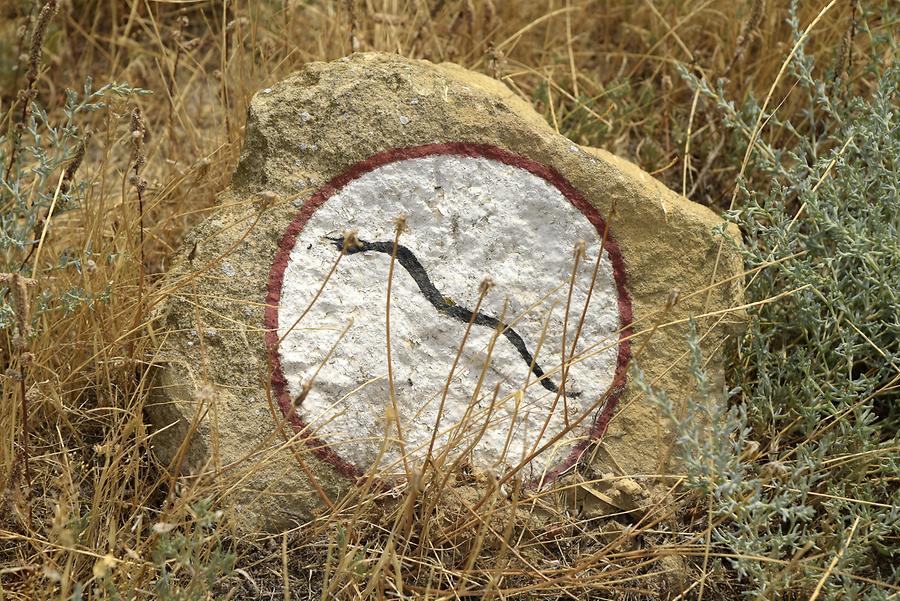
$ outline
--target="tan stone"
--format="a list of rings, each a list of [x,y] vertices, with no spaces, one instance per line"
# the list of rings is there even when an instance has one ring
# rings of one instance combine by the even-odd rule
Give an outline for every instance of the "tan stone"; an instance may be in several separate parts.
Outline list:
[[[580,148],[552,130],[530,106],[497,81],[452,65],[439,65],[381,54],[359,54],[330,63],[314,63],[254,97],[248,115],[245,145],[230,187],[221,196],[221,209],[189,234],[176,262],[160,286],[166,299],[155,328],[162,347],[153,359],[161,367],[149,415],[155,426],[154,450],[170,469],[240,482],[240,493],[231,496],[246,527],[274,528],[311,517],[323,504],[308,475],[312,473],[327,495],[335,500],[355,483],[302,444],[284,445],[293,433],[286,424],[272,392],[264,318],[270,271],[282,236],[304,202],[322,186],[361,161],[392,148],[456,142],[492,145],[556,170],[604,216],[623,256],[637,335],[632,343],[642,370],[678,404],[685,403],[692,389],[684,341],[687,317],[713,314],[698,321],[714,387],[722,384],[722,344],[739,317],[726,311],[741,304],[741,265],[734,241],[740,237],[734,227],[724,229],[733,239],[722,239],[717,231],[723,222],[712,212],[675,194],[636,166],[599,149]],[[629,379],[608,430],[589,458],[595,471],[636,477],[666,473],[671,443],[667,426]],[[667,303],[674,289],[681,291],[678,303],[666,313]]]

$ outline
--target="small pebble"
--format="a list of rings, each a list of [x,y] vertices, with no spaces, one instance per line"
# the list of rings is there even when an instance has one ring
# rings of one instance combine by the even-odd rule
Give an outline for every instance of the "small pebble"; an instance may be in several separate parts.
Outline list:
[[[408,117],[404,115],[400,115],[399,120],[401,125],[406,125],[411,121]]]

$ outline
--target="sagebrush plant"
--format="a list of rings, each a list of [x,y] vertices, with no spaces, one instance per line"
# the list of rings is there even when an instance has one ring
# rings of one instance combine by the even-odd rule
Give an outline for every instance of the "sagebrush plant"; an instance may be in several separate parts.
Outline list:
[[[32,273],[31,259],[39,247],[49,220],[81,207],[88,189],[88,182],[74,177],[84,158],[90,138],[83,125],[85,114],[107,109],[109,99],[121,100],[150,93],[123,83],[107,83],[93,90],[93,80],[88,76],[81,91],[66,89],[61,122],[55,123],[39,101],[29,101],[25,122],[5,123],[15,132],[11,139],[0,135],[0,176],[4,185],[0,189],[0,202],[4,208],[0,247],[3,259],[2,269],[6,272]],[[4,302],[0,309],[0,327],[9,327],[15,319],[14,310],[4,293]],[[63,253],[56,268],[63,269],[73,265],[79,270],[84,267],[71,253]],[[85,254],[90,258],[94,254],[89,247]],[[41,308],[50,309],[48,298]]]
[[[830,69],[819,69],[803,49],[796,15],[790,19],[799,47],[789,66],[797,84],[792,93],[807,100],[807,108],[788,119],[774,111],[764,114],[768,126],[790,132],[787,143],[772,146],[762,135],[752,153],[736,208],[728,215],[745,233],[745,258],[750,274],[746,291],[750,302],[764,301],[787,291],[796,292],[752,309],[749,328],[739,346],[732,369],[732,405],[727,409],[708,402],[708,389],[695,342],[691,341],[698,386],[696,398],[685,416],[677,416],[662,391],[649,391],[678,426],[677,445],[692,486],[704,494],[711,517],[711,557],[722,557],[742,578],[747,596],[759,598],[788,595],[826,599],[895,599],[900,575],[900,294],[900,67],[889,58],[896,49],[900,11],[895,7],[878,15],[879,32],[871,31],[867,73],[873,88],[863,97],[852,92],[856,68],[839,55]],[[762,109],[752,98],[739,109],[704,81],[685,73],[694,86],[723,110],[726,124],[741,135],[754,129]]]
[[[156,523],[152,529],[159,535],[152,552],[152,559],[158,573],[154,587],[157,598],[164,601],[182,600],[187,601],[205,599],[211,591],[217,590],[220,580],[233,572],[236,555],[223,546],[221,534],[217,530],[217,525],[222,519],[222,510],[212,510],[212,499],[199,499],[190,508],[192,522],[183,529],[178,528],[178,524]]]

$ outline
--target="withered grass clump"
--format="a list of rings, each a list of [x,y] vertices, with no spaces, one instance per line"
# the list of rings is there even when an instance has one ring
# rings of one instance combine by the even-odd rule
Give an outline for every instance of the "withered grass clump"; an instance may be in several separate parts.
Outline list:
[[[0,203],[3,207],[2,351],[4,371],[0,404],[0,599],[456,598],[739,598],[749,570],[776,590],[795,573],[803,576],[789,593],[797,598],[840,598],[841,584],[875,599],[898,593],[897,573],[881,568],[897,558],[896,526],[878,521],[888,534],[873,534],[863,515],[897,499],[843,499],[813,490],[820,508],[836,502],[858,515],[832,524],[833,536],[781,544],[778,516],[770,513],[769,557],[750,557],[748,548],[712,535],[728,532],[726,512],[708,494],[699,498],[672,485],[671,495],[631,504],[620,494],[630,486],[620,475],[573,473],[539,495],[524,489],[517,477],[493,480],[463,468],[408,466],[411,485],[388,494],[367,486],[291,533],[238,537],[230,529],[229,503],[242,470],[259,468],[249,463],[220,478],[173,478],[148,452],[152,439],[143,419],[156,334],[148,318],[163,294],[153,287],[188,228],[207,214],[236,164],[250,95],[310,61],[335,59],[352,51],[381,50],[436,61],[452,61],[491,74],[532,103],[555,128],[579,144],[602,146],[637,163],[675,189],[715,208],[740,207],[754,188],[771,189],[770,171],[748,169],[753,152],[777,165],[794,159],[772,151],[821,134],[815,93],[796,93],[798,61],[785,61],[802,29],[814,23],[803,42],[804,56],[834,67],[820,74],[844,97],[868,97],[878,86],[870,68],[879,53],[896,55],[897,9],[890,1],[799,2],[796,13],[771,0],[665,0],[469,1],[399,2],[386,0],[278,3],[51,1],[0,8],[0,65],[17,65],[0,79]],[[761,486],[789,487],[796,422],[769,415],[774,425],[753,457]],[[867,563],[857,559],[859,536],[874,537],[886,560]],[[750,347],[792,360],[792,339],[781,349]],[[836,316],[829,328],[859,327],[846,316]],[[814,383],[827,396],[828,374],[818,371]],[[885,442],[872,457],[897,461]],[[807,206],[799,196],[785,199],[798,214]],[[886,366],[897,360],[877,338]],[[763,389],[741,379],[754,401]],[[856,460],[850,448],[829,465]],[[752,111],[761,97],[769,97],[765,114]],[[857,575],[842,548],[867,571]],[[773,215],[758,211],[752,220],[765,225]],[[764,410],[776,414],[780,399],[770,398]],[[786,240],[781,252],[804,254]],[[763,295],[784,292],[756,285]],[[792,319],[774,312],[764,319]],[[284,434],[286,448],[299,443]]]

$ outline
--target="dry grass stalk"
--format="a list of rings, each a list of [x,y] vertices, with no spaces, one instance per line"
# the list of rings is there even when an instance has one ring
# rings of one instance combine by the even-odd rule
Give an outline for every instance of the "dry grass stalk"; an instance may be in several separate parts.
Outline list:
[[[26,94],[30,93],[37,78],[39,73],[44,44],[49,24],[58,11],[58,0],[48,0],[39,13],[32,34],[28,57],[28,69],[26,73]]]
[[[23,129],[25,125],[30,105],[36,94],[34,87],[40,71],[43,49],[49,24],[58,11],[58,0],[48,0],[39,13],[35,21],[31,36],[27,61],[28,68],[26,72],[26,79],[24,87],[18,92],[17,101],[21,105],[20,120],[14,125],[13,138],[13,143],[7,168],[7,173],[11,172],[16,163],[17,153]]]
[[[735,50],[731,62],[732,65],[740,61],[750,43],[751,37],[756,34],[762,22],[765,15],[765,6],[766,0],[749,0],[750,9],[747,17],[743,24],[739,35],[735,44]]]
[[[68,193],[72,185],[75,176],[84,159],[87,146],[91,137],[91,132],[86,132],[80,140],[73,157],[71,161],[65,168],[60,190],[62,194]]]
[[[37,285],[35,281],[16,272],[9,274],[0,274],[0,284],[6,285],[11,289],[17,330],[13,338],[13,347],[17,357],[18,367],[8,366],[5,376],[18,383],[21,412],[21,436],[22,452],[20,456],[24,469],[27,509],[27,527],[32,529],[32,477],[30,463],[29,438],[29,401],[27,391],[28,368],[33,361],[34,355],[28,350],[29,340],[32,334],[31,315],[31,304],[29,290]]]
[[[144,228],[144,210],[143,195],[147,188],[149,182],[141,176],[141,171],[146,163],[145,142],[147,130],[140,107],[133,107],[131,114],[131,134],[132,156],[131,170],[133,173],[128,180],[135,188],[137,193],[139,218],[138,222],[139,234],[139,252],[141,261],[142,273],[146,264],[145,253]]]
[[[401,235],[407,227],[407,215],[399,215],[395,222],[395,233],[387,281],[385,316],[386,348],[389,396],[390,403],[389,414],[393,416],[405,472],[408,480],[412,482],[412,472],[409,465],[401,422],[400,412],[397,403],[393,369],[393,361],[391,349],[391,308],[393,276],[399,244],[399,240]]]
[[[452,381],[476,317],[487,294],[494,285],[493,281],[489,278],[482,281],[479,287],[479,295],[469,321],[449,370],[448,375],[442,391],[437,413],[438,417],[433,428],[423,468],[423,472],[429,467],[438,470],[433,456],[434,446],[440,430],[441,420],[444,413],[444,408]]]

